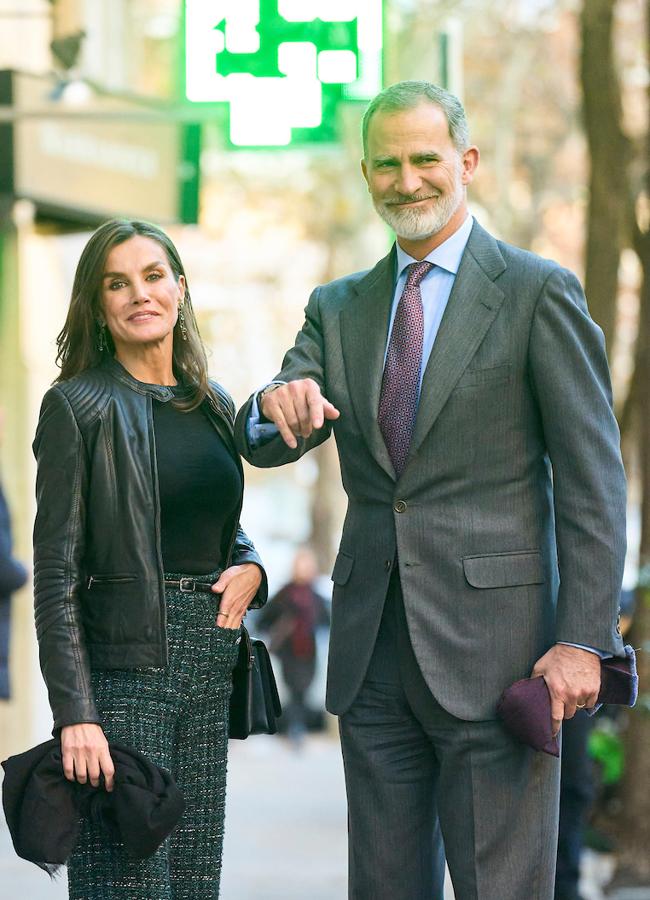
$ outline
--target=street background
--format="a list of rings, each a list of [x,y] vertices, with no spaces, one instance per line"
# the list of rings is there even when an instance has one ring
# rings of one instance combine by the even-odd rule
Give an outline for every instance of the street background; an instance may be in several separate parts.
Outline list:
[[[92,229],[114,214],[149,219],[165,226],[181,252],[213,376],[224,383],[239,404],[274,375],[302,320],[304,306],[314,285],[375,264],[392,239],[374,212],[359,170],[361,116],[367,100],[383,86],[407,77],[443,83],[462,98],[483,160],[470,193],[470,210],[483,225],[501,238],[554,259],[576,272],[585,285],[592,315],[605,332],[629,485],[629,547],[624,586],[636,603],[626,638],[639,650],[641,694],[635,711],[597,720],[592,750],[598,775],[592,842],[599,852],[586,854],[584,896],[595,900],[606,887],[619,900],[647,897],[650,883],[650,670],[650,318],[649,69],[650,0],[308,0],[214,0],[0,0],[0,403],[5,423],[0,449],[0,478],[12,512],[16,556],[30,566],[35,474],[31,448],[41,397],[55,376],[55,339],[64,321],[76,262]],[[256,739],[232,746],[223,896],[228,900],[343,898],[345,875],[345,801],[335,728],[330,721],[324,733],[308,738],[301,753],[286,739]],[[314,549],[326,597],[345,507],[333,440],[295,465],[271,472],[248,469],[243,523],[267,563],[271,592],[287,581],[297,546],[309,542]],[[48,737],[51,718],[39,671],[29,585],[13,596],[10,640],[11,697],[0,701],[0,759]],[[0,824],[0,897],[63,897],[65,888],[12,857],[6,831]],[[320,664],[310,703],[322,708],[326,635],[320,634]]]
[[[231,742],[225,842],[221,892],[221,900],[343,900],[347,897],[346,876],[346,817],[343,773],[338,744],[331,736],[311,737],[299,753],[286,740],[261,736],[240,743]],[[0,897],[6,900],[27,896],[32,900],[63,900],[67,895],[65,873],[52,883],[45,873],[13,855],[7,829],[0,824]],[[602,900],[604,887],[616,866],[613,856],[587,852],[583,868],[582,891],[585,900]],[[641,887],[619,888],[608,896],[617,900],[650,900],[650,889]],[[444,900],[454,900],[451,885],[447,882]]]

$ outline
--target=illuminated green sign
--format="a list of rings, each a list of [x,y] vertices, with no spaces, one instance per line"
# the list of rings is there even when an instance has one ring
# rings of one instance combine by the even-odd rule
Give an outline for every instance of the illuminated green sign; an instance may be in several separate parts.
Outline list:
[[[297,141],[334,139],[336,105],[347,100],[368,100],[381,89],[382,0],[185,0],[186,96],[193,103],[229,103],[230,141],[237,146],[285,146]]]

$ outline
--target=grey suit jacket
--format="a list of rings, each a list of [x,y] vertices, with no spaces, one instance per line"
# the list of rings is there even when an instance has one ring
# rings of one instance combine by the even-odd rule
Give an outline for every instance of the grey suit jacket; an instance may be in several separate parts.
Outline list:
[[[403,474],[397,480],[376,420],[390,308],[394,290],[394,251],[368,272],[357,273],[317,288],[309,299],[304,326],[284,360],[278,380],[313,378],[342,414],[333,427],[349,504],[335,570],[328,680],[328,708],[339,715],[346,711],[360,688],[375,641],[392,566],[397,559],[412,643],[421,670],[435,698],[455,716],[470,720],[492,719],[500,692],[514,680],[528,676],[536,660],[557,640],[591,645],[620,656],[623,652],[616,621],[625,550],[625,483],[602,333],[589,316],[583,292],[575,276],[556,264],[501,242],[474,224],[424,376],[410,454]],[[236,428],[239,451],[255,466],[270,467],[293,461],[329,436],[329,424],[290,451],[279,436],[252,452],[245,436],[251,400],[239,412]]]

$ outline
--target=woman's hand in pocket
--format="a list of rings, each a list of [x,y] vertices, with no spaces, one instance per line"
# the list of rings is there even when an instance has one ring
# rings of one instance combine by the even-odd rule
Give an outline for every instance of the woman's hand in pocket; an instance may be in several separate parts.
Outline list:
[[[245,564],[232,566],[225,570],[212,588],[215,593],[221,594],[221,600],[217,617],[217,625],[226,628],[239,628],[250,603],[256,595],[262,580],[262,574],[260,568],[254,563]]]

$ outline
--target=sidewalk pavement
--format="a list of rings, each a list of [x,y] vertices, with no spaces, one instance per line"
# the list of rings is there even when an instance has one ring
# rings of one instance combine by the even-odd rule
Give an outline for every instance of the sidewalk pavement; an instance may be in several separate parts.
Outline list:
[[[310,736],[299,753],[285,739],[256,736],[243,742],[233,741],[230,746],[229,777],[221,900],[346,900],[347,843],[345,797],[342,766],[338,741],[330,736]],[[0,900],[64,900],[67,896],[65,876],[52,883],[43,871],[15,856],[3,819],[0,825]],[[614,864],[610,858],[586,853],[582,888],[585,900],[603,900],[601,886],[609,880]],[[650,900],[650,888],[617,891],[609,900]],[[448,885],[444,900],[453,900],[453,893]]]
[[[258,736],[241,743],[231,742],[222,889],[221,900],[344,900],[347,896],[347,833],[345,791],[342,764],[338,740],[329,736],[314,736],[307,739],[299,752],[283,739]],[[445,900],[454,900],[450,889],[445,895]]]

